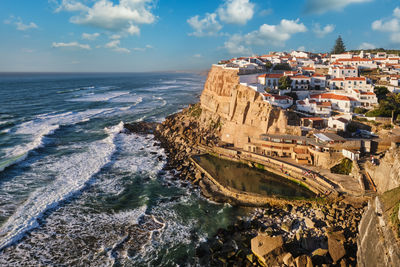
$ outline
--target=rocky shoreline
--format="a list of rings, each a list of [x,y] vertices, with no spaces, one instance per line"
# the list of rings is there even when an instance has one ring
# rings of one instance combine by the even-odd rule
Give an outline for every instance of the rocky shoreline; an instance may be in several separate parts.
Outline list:
[[[253,208],[250,218],[240,218],[232,225],[225,229],[220,229],[216,235],[210,238],[196,249],[199,265],[224,266],[256,266],[260,265],[293,266],[356,266],[357,239],[358,225],[361,219],[364,206],[363,202],[355,203],[346,203],[340,199],[332,201],[314,201],[288,204],[284,202],[280,205],[266,205],[261,208]],[[213,147],[220,143],[218,136],[218,121],[206,124],[199,121],[199,104],[190,106],[181,112],[167,117],[163,123],[140,122],[131,124],[125,124],[125,128],[130,132],[141,134],[153,134],[167,155],[166,171],[174,171],[180,179],[191,181],[194,186],[199,186],[204,196],[213,201],[235,205],[239,205],[236,200],[223,196],[217,189],[194,165],[189,159],[190,156],[201,152],[201,147]],[[266,240],[273,237],[281,240],[264,255],[254,255],[255,244],[263,243],[256,238],[265,238],[264,242],[275,244]]]

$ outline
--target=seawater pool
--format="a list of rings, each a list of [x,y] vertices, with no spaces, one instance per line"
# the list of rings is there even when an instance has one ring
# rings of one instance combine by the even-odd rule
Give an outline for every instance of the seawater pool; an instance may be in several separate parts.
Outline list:
[[[264,196],[268,196],[293,199],[294,198],[311,198],[315,196],[315,194],[307,188],[296,183],[284,177],[268,171],[250,167],[243,163],[222,159],[208,154],[197,156],[193,159],[211,175],[223,186],[245,192],[252,193]]]

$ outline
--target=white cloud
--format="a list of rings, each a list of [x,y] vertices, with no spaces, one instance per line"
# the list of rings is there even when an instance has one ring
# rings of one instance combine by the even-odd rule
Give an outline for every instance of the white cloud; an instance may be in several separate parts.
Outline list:
[[[89,50],[92,48],[87,44],[81,44],[77,42],[64,43],[60,42],[61,43],[53,42],[52,45],[53,48],[75,48],[80,49]]]
[[[83,33],[82,35],[82,39],[90,40],[92,41],[96,39],[101,35],[98,33],[88,34],[90,33]]]
[[[57,8],[56,8],[55,12],[67,11],[70,12],[83,11],[87,11],[89,8],[80,2],[76,0],[62,0],[61,3],[59,3]]]
[[[203,19],[199,19],[199,16],[197,15],[187,20],[188,23],[194,30],[195,31],[189,34],[197,37],[210,36],[214,36],[218,34],[218,33],[222,28],[221,24],[216,20],[216,16],[218,16],[214,13],[210,13],[212,14],[207,13]]]
[[[111,41],[104,46],[107,48],[115,48],[119,46],[120,44],[120,40],[115,40]]]
[[[251,20],[254,14],[254,9],[255,5],[248,0],[225,0],[225,3],[219,7],[217,11],[221,21],[226,23],[239,24],[244,25],[250,20]]]
[[[147,45],[144,47],[137,47],[132,49],[135,51],[139,51],[143,52],[150,49],[153,49],[153,46],[151,45]]]
[[[270,7],[269,9],[265,9],[260,11],[259,15],[262,16],[267,16],[273,13],[273,11]]]
[[[396,7],[393,12],[393,15],[398,18],[400,18],[400,8],[398,7]]]
[[[120,47],[117,47],[113,49],[113,51],[121,53],[125,53],[127,54],[131,52],[129,49]]]
[[[108,38],[113,39],[115,40],[116,39],[121,39],[122,36],[117,34],[114,34],[112,35]]]
[[[396,7],[393,11],[393,17],[391,18],[382,19],[374,21],[371,25],[371,28],[376,31],[385,32],[389,33],[391,42],[396,44],[400,44],[400,8]]]
[[[325,13],[329,11],[340,11],[344,9],[347,6],[351,4],[362,3],[370,2],[374,0],[307,0],[306,2],[306,6],[305,8],[307,13],[316,14],[321,14]]]
[[[365,42],[364,42],[357,48],[360,49],[366,49],[364,50],[373,49],[377,47],[373,44]]]
[[[224,43],[224,47],[226,48],[229,53],[239,55],[246,55],[251,54],[251,50],[244,45],[244,40],[243,36],[239,35],[240,34],[235,34],[230,37],[229,40]]]
[[[194,54],[193,57],[196,58],[202,58],[202,55],[200,54]]]
[[[313,26],[313,31],[316,35],[317,37],[322,38],[326,35],[332,32],[335,28],[336,27],[332,24],[329,24],[322,28],[321,27],[319,23],[315,23]]]
[[[130,53],[131,51],[129,49],[120,47],[120,40],[114,40],[104,45],[106,46],[103,47],[111,49],[116,52],[123,53]]]
[[[38,27],[38,25],[36,23],[32,22],[25,24],[23,23],[21,18],[19,17],[17,18],[13,16],[10,16],[8,19],[4,20],[4,24],[9,24],[7,25],[13,24],[15,25],[17,30],[22,31],[26,31],[32,29],[37,29]]]
[[[303,23],[299,23],[299,19],[295,20],[290,20],[282,19],[279,25],[271,25],[265,24],[261,25],[259,29],[242,36],[238,34],[231,36],[229,40],[225,42],[224,46],[230,53],[235,54],[250,54],[251,52],[250,47],[254,45],[259,46],[276,46],[280,47],[285,46],[285,42],[291,38],[293,34],[304,32],[308,31],[306,27]]]
[[[88,6],[77,0],[63,0],[59,7],[55,10],[58,11],[79,12],[79,14],[71,18],[70,21],[75,24],[86,25],[117,32],[125,32],[132,35],[138,34],[140,33],[140,29],[138,25],[145,24],[150,24],[154,22],[156,18],[151,12],[153,0],[120,0],[118,4],[113,1],[107,0],[96,0],[92,6]]]
[[[297,51],[305,51],[306,50],[305,46],[301,46],[297,48]]]

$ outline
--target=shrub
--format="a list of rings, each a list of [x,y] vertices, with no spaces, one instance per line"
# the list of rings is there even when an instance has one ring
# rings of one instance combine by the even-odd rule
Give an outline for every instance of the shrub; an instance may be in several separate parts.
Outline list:
[[[350,159],[346,158],[345,158],[338,164],[331,168],[331,172],[333,173],[340,174],[348,175],[351,173],[352,167],[352,162]]]

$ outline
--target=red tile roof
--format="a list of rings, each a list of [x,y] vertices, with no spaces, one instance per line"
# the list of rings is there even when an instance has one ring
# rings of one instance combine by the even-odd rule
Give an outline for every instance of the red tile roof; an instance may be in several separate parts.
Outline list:
[[[264,75],[259,75],[258,78],[280,78],[284,76],[283,74],[262,74]]]
[[[331,93],[325,93],[321,94],[318,94],[309,96],[312,98],[319,99],[320,95],[321,97],[321,99],[332,99],[344,101],[357,101],[357,100],[351,97],[340,95],[335,94]]]
[[[291,79],[311,79],[309,78],[311,77],[302,75],[299,75],[291,77]]]
[[[367,79],[364,77],[347,77],[344,79],[351,81],[364,81]]]

